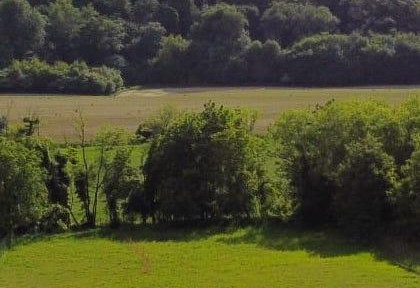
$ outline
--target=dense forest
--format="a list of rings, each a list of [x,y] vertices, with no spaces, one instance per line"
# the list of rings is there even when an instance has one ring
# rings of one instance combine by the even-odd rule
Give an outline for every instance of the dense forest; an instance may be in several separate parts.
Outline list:
[[[58,0],[0,0],[0,86],[2,90],[93,93],[91,94],[110,94],[124,85],[153,84],[196,85],[209,84],[330,85],[401,84],[420,83],[420,36],[420,0],[228,0],[224,1],[210,0]]]

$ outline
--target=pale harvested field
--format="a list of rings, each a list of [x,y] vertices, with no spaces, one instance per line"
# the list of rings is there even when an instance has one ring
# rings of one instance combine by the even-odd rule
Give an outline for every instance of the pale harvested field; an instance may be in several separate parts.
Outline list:
[[[381,99],[393,104],[399,103],[411,96],[420,95],[420,87],[379,87],[373,88],[288,89],[284,88],[181,88],[159,89],[127,90],[116,96],[94,96],[26,94],[6,94],[0,95],[0,114],[9,114],[9,119],[13,124],[20,123],[23,117],[33,113],[41,118],[40,134],[58,141],[73,141],[76,136],[74,125],[75,119],[78,115],[77,111],[81,111],[87,120],[88,134],[91,138],[100,127],[108,125],[125,127],[132,131],[136,129],[139,123],[150,117],[165,105],[170,105],[182,110],[198,110],[202,108],[203,104],[211,100],[217,103],[232,107],[245,107],[254,109],[259,112],[259,119],[256,124],[257,131],[262,132],[272,123],[281,112],[292,109],[310,107],[324,103],[333,98],[339,101],[359,98],[366,99]]]

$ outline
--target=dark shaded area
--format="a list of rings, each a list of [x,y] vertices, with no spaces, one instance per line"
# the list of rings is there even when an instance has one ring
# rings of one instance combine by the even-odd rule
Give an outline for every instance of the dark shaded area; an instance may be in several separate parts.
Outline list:
[[[14,62],[37,58],[50,63],[86,63],[89,67],[108,66],[121,73],[126,85],[150,84],[193,85],[261,85],[306,86],[410,84],[418,84],[420,77],[418,68],[420,61],[420,0],[332,0],[258,0],[84,0],[59,0],[55,1],[33,0],[5,0],[0,3],[0,69],[0,89],[13,91],[109,94],[118,89],[120,84],[110,73],[76,71],[65,77],[55,68],[34,67],[34,75],[17,66]]]

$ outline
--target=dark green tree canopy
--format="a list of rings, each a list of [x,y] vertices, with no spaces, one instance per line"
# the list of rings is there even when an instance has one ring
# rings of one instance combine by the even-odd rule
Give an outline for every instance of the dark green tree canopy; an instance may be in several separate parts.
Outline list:
[[[28,53],[34,53],[40,48],[43,43],[45,35],[45,20],[37,10],[31,7],[29,3],[25,0],[4,0],[0,2],[0,49],[1,55],[0,64],[6,63],[11,59],[16,58],[20,59]]]
[[[25,58],[39,58],[50,63],[61,61],[67,62],[83,61],[92,66],[107,66],[119,70],[127,85],[158,84],[225,84],[317,85],[359,85],[418,84],[420,77],[419,69],[420,61],[420,0],[260,0],[256,1],[246,0],[60,0],[53,1],[37,0],[1,0],[0,5],[0,68],[6,68],[15,60],[28,60]],[[186,49],[182,48],[180,59],[183,69],[173,70],[175,64],[170,57],[166,58],[170,63],[164,64],[156,59],[168,36],[179,36],[190,44]],[[264,44],[271,52],[259,50],[257,40]],[[180,72],[176,76],[164,69],[165,65],[171,70]],[[0,83],[8,81],[1,78],[6,74],[0,71]]]
[[[73,61],[79,56],[77,51],[81,29],[83,24],[82,19],[82,15],[80,9],[74,7],[71,0],[59,0],[48,5],[47,12],[48,20],[46,28],[47,35],[46,44],[46,58],[54,60]]]
[[[264,30],[265,38],[275,40],[286,46],[302,38],[323,32],[331,32],[335,31],[339,20],[325,7],[320,7],[309,5],[298,4],[283,2],[275,2],[270,8],[265,11],[261,19],[261,24]]]

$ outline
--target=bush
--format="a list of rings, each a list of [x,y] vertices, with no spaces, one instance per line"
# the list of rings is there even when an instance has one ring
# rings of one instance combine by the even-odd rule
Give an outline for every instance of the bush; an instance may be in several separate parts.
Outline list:
[[[160,110],[157,115],[156,115],[143,123],[141,123],[136,131],[136,135],[139,141],[143,142],[151,140],[160,135],[167,129],[169,128],[169,126],[180,114],[174,107],[170,106],[166,106]]]
[[[84,62],[75,62],[72,64],[68,64],[61,62],[51,65],[37,59],[30,60],[14,61],[12,65],[0,72],[0,90],[6,91],[25,92],[71,93],[86,94],[104,94],[106,95],[114,93],[119,89],[123,87],[123,81],[119,71],[104,66],[100,67],[88,67]]]
[[[149,196],[145,192],[140,182],[138,182],[137,189],[132,190],[127,199],[124,209],[124,215],[133,222],[137,215],[139,215],[145,224],[149,216],[153,216],[152,213],[151,200],[147,198]]]
[[[138,190],[141,187],[140,182],[137,178],[136,170],[131,167],[131,150],[127,148],[120,148],[116,150],[113,160],[106,166],[106,175],[103,186],[103,191],[106,197],[106,203],[111,227],[117,227],[120,223],[120,219],[119,215],[121,203],[134,191]]]
[[[12,240],[14,232],[18,229],[25,228],[30,228],[41,216],[47,201],[47,191],[44,180],[44,172],[41,166],[41,161],[37,154],[33,151],[28,149],[21,144],[16,142],[0,138],[0,216],[0,230],[6,231],[9,236],[9,240]]]
[[[414,148],[412,138],[419,124],[416,121],[416,101],[412,99],[411,104],[406,104],[399,108],[393,109],[385,104],[373,101],[357,101],[345,103],[337,103],[332,101],[324,106],[319,106],[314,110],[293,111],[284,114],[271,129],[270,133],[278,147],[278,158],[281,168],[278,178],[289,182],[295,193],[294,197],[297,205],[295,216],[308,225],[320,225],[328,223],[337,223],[337,218],[332,204],[336,193],[341,189],[337,172],[348,156],[348,145],[355,145],[363,142],[368,135],[375,137],[380,144],[384,152],[396,163],[398,172],[401,166],[410,156]]]
[[[338,186],[333,198],[333,206],[338,225],[348,234],[359,239],[368,240],[384,231],[386,222],[392,219],[390,204],[387,194],[394,186],[396,177],[395,170],[395,166],[392,157],[386,154],[383,150],[380,143],[374,138],[368,135],[366,139],[351,144],[346,147],[346,155],[338,169],[337,178]]]
[[[402,168],[402,178],[397,187],[393,191],[391,195],[396,213],[396,222],[394,226],[394,233],[416,239],[420,236],[420,135],[418,135],[419,144],[416,150],[412,154],[410,158]]]
[[[68,230],[70,226],[70,213],[68,209],[58,204],[54,204],[49,207],[42,217],[40,221],[40,227],[41,231],[48,233],[57,233],[64,232]]]
[[[262,170],[261,163],[263,153],[259,153],[260,149],[260,139],[251,134],[255,118],[245,111],[228,109],[211,103],[206,105],[204,110],[200,113],[188,113],[179,118],[156,139],[152,143],[144,169],[146,198],[152,201],[148,206],[153,208],[155,214],[159,219],[168,221],[176,220],[213,219],[223,217],[249,217],[258,215],[261,204],[258,197]]]

